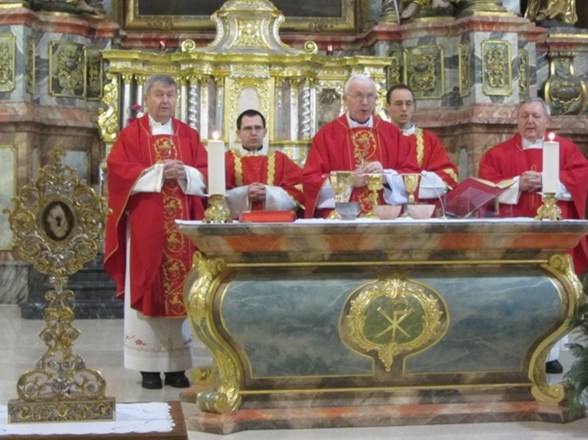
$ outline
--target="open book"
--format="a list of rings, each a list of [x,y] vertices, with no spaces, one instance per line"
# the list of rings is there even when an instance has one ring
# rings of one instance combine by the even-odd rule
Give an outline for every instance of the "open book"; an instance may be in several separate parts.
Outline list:
[[[442,201],[445,213],[445,215],[450,217],[465,218],[473,216],[492,202],[517,181],[513,178],[496,183],[482,179],[473,177],[469,177],[443,196]]]

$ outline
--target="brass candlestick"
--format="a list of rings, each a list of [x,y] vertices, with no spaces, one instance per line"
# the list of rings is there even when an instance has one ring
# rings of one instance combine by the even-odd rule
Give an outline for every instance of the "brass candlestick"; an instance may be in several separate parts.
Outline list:
[[[369,218],[378,218],[376,211],[376,207],[378,206],[379,195],[379,191],[383,188],[383,175],[378,173],[378,174],[373,173],[367,175],[367,187],[371,192],[369,196],[370,205],[370,209],[364,214],[364,217]]]
[[[348,202],[351,196],[352,188],[352,181],[353,175],[351,171],[335,171],[330,173],[329,180],[330,182],[335,194],[334,197],[335,203],[342,202]],[[334,209],[327,218],[332,219],[341,219],[340,215]]]
[[[536,217],[534,218],[537,220],[549,219],[550,220],[562,220],[562,214],[561,210],[557,205],[556,193],[544,193],[542,199],[543,203],[541,207],[538,208]]]
[[[224,199],[224,195],[220,194],[213,194],[209,196],[208,203],[208,207],[205,212],[203,222],[206,223],[231,223],[232,221],[230,212],[226,204]]]

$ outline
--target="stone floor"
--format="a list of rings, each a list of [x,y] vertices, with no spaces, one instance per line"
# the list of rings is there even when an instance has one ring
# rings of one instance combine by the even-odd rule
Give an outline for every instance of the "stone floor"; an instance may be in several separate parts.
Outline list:
[[[248,431],[229,435],[230,440],[272,440],[276,439],[293,440],[336,439],[340,440],[367,439],[423,440],[427,439],[446,440],[557,440],[586,438],[588,434],[588,419],[584,418],[568,424],[557,424],[534,422],[488,423],[472,424],[415,426],[375,428],[355,428]],[[177,389],[166,387],[162,390],[145,390],[141,388],[139,373],[123,369],[122,338],[122,320],[77,320],[74,325],[83,332],[73,350],[83,357],[88,367],[101,370],[107,382],[107,395],[115,397],[118,403],[179,400],[179,393]],[[24,320],[20,318],[18,306],[2,305],[0,309],[0,345],[3,351],[0,362],[0,404],[4,405],[11,399],[16,398],[16,382],[21,374],[34,367],[36,361],[45,351],[45,346],[38,337],[44,321]],[[206,350],[202,347],[194,350],[197,365],[211,364]],[[219,439],[219,435],[189,431],[189,439]],[[561,360],[567,371],[573,359],[569,350],[563,349]],[[186,416],[196,410],[195,405],[183,403],[183,409]],[[549,380],[558,381],[564,376],[552,376]]]

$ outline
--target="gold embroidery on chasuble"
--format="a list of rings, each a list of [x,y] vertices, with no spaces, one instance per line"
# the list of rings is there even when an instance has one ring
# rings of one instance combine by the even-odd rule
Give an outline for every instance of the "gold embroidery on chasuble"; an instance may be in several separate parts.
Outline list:
[[[162,293],[165,310],[165,316],[172,317],[181,317],[186,315],[183,300],[183,282],[190,268],[189,263],[191,258],[189,241],[176,229],[175,220],[189,218],[186,198],[177,181],[165,179],[162,189],[164,239],[163,258],[161,272]],[[152,143],[154,151],[156,162],[160,162],[167,159],[181,159],[178,147],[174,141],[174,136],[157,135]]]
[[[423,130],[417,127],[415,131],[416,143],[416,157],[418,165],[422,168],[423,164],[424,154],[424,139]]]
[[[351,139],[353,147],[354,168],[375,160],[380,160],[378,153],[378,145],[372,129],[355,129],[351,131]],[[361,204],[362,212],[366,212],[370,210],[372,205],[370,198],[371,193],[366,186],[366,187],[359,189],[358,200]]]
[[[265,184],[272,186],[274,185],[275,177],[275,153],[270,153],[267,157],[267,173],[265,181]],[[232,151],[234,159],[235,167],[235,180],[237,186],[243,186],[243,169],[242,160],[241,156]],[[261,172],[257,173],[259,174],[261,180]],[[263,161],[259,161],[260,164],[263,164]],[[263,157],[261,156],[253,156],[256,157]]]

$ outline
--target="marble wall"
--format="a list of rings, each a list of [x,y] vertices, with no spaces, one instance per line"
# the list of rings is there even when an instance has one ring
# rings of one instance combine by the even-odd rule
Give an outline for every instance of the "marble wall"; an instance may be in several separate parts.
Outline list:
[[[111,47],[112,37],[118,33],[118,26],[106,19],[88,19],[65,14],[40,14],[24,8],[2,9],[0,25],[0,46],[4,57],[14,40],[14,51],[11,61],[4,60],[0,67],[13,82],[0,81],[0,100],[3,108],[0,114],[0,174],[2,178],[0,193],[0,210],[12,208],[11,197],[38,176],[38,167],[48,163],[50,151],[59,146],[67,151],[63,162],[79,171],[79,177],[97,188],[99,184],[99,165],[104,152],[98,133],[96,120],[100,103],[99,96],[91,96],[89,87],[84,88],[84,79],[88,71],[85,60],[96,51]],[[0,291],[0,303],[20,303],[28,297],[28,266],[20,261],[12,248],[12,237],[7,217],[0,216],[0,278],[3,282]],[[61,58],[62,50],[77,47],[83,64],[69,64]],[[76,83],[72,90],[66,89],[67,82],[59,81],[60,77]]]

